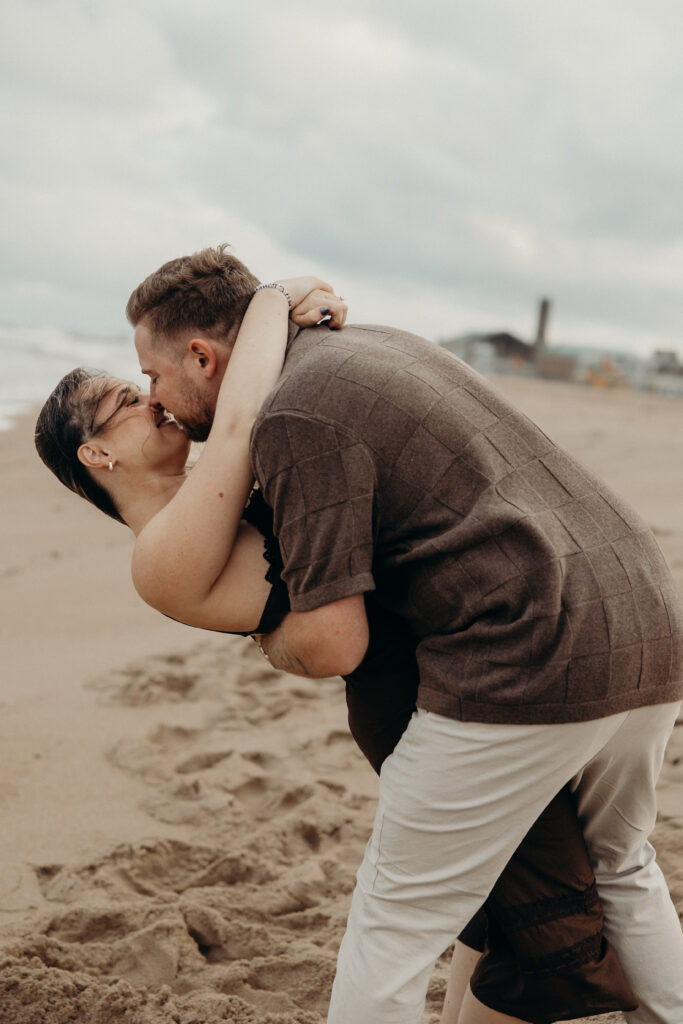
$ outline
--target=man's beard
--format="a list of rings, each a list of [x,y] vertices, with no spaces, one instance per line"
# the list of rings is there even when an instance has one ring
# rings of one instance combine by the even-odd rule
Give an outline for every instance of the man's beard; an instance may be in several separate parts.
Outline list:
[[[192,441],[201,442],[205,441],[209,434],[213,421],[215,410],[201,390],[192,382],[185,380],[182,392],[183,413],[175,417],[181,424],[187,437]]]

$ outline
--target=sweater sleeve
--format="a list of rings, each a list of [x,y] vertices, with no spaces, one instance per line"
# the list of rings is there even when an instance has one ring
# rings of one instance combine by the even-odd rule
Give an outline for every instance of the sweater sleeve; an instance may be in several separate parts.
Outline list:
[[[373,512],[376,487],[374,460],[366,446],[336,424],[310,414],[286,410],[270,413],[258,422],[252,440],[252,456],[255,472],[265,498],[274,513],[274,530],[279,542],[283,563],[283,574],[293,611],[308,611],[348,596],[373,590],[375,586],[372,571],[374,533]]]

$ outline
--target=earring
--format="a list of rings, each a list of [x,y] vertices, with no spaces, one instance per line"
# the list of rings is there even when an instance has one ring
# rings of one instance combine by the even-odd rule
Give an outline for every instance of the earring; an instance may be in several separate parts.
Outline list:
[[[113,461],[111,460],[109,460],[108,467],[109,471],[113,471]]]

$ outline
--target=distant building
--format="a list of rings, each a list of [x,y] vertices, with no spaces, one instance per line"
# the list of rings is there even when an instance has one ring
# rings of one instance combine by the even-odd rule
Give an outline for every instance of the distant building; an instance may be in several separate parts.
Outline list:
[[[533,374],[534,346],[527,343],[507,332],[500,332],[488,334],[473,333],[455,338],[442,340],[439,344],[466,362],[483,375],[498,373],[513,373],[529,375]]]
[[[657,350],[647,361],[629,352],[598,346],[547,344],[547,331],[551,302],[544,298],[539,303],[537,332],[533,343],[529,343],[507,332],[473,333],[440,341],[441,346],[452,352],[483,375],[505,374],[579,383],[601,388],[628,387],[683,398],[683,363],[675,350]]]
[[[647,369],[651,372],[658,373],[679,374],[683,374],[683,364],[681,363],[677,352],[673,350],[656,350],[647,362]]]
[[[486,334],[471,334],[440,342],[442,346],[459,355],[461,350],[466,349],[475,344],[482,344],[490,347],[496,357],[502,359],[520,359],[525,362],[532,362],[534,357],[534,346],[522,340],[507,332]]]
[[[470,334],[439,343],[485,375],[498,373],[538,377],[542,379],[584,383],[600,387],[612,387],[630,384],[637,387],[643,386],[644,362],[632,353],[596,346],[583,346],[563,344],[539,346],[527,343],[506,332],[487,334]],[[672,365],[669,359],[666,365]]]

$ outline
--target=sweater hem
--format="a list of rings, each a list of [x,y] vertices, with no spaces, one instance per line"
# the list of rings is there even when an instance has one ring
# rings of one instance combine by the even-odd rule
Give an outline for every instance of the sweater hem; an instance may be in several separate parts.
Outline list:
[[[493,704],[461,697],[421,685],[418,690],[417,707],[423,710],[462,721],[515,725],[536,724],[542,725],[575,723],[598,719],[646,706],[680,702],[683,698],[683,682],[616,695],[611,698],[571,705],[559,704],[535,704],[531,705]]]

